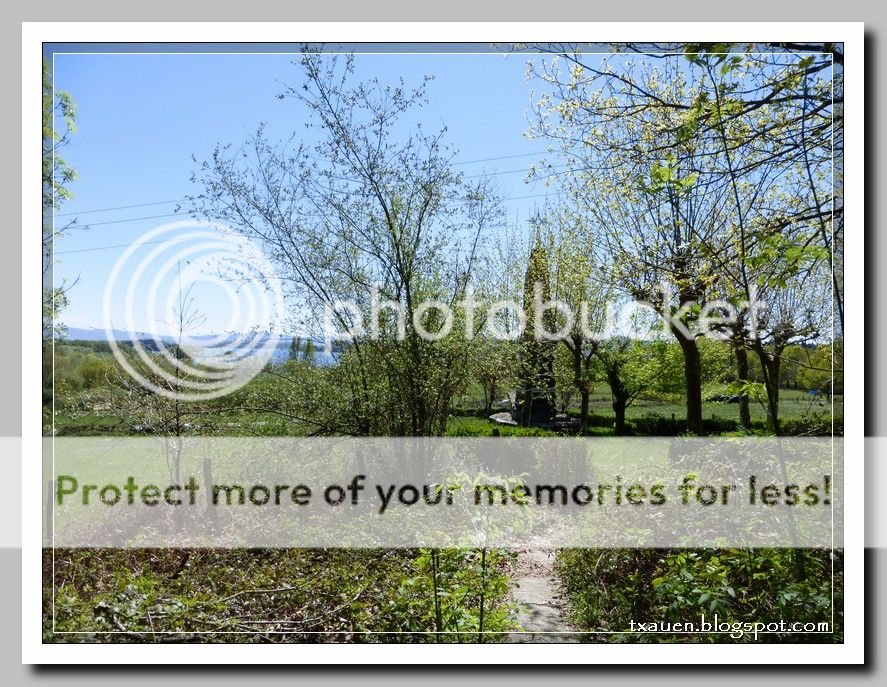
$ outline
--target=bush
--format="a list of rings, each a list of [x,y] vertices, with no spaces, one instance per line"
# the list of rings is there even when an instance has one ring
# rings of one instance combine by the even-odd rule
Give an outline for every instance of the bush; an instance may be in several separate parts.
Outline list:
[[[843,556],[841,551],[834,553],[834,581],[832,577],[832,552],[825,550],[797,549],[698,549],[651,550],[637,549],[569,549],[558,553],[556,569],[573,608],[573,620],[583,629],[619,631],[629,630],[632,623],[690,622],[698,625],[703,614],[710,618],[717,612],[719,622],[819,622],[832,620],[832,591],[835,625],[833,634],[771,634],[758,636],[758,641],[778,641],[841,642]],[[723,634],[697,634],[668,636],[638,634],[612,635],[612,641],[688,641],[703,642],[754,641],[752,636],[733,638]]]
[[[76,371],[76,376],[80,379],[83,389],[93,389],[98,388],[106,384],[110,376],[113,372],[113,366],[104,360],[94,356],[87,356],[78,365]]]
[[[163,633],[174,641],[245,642],[268,641],[315,642],[397,642],[478,641],[480,629],[495,633],[482,635],[485,641],[503,638],[497,633],[514,629],[508,591],[510,553],[495,550],[335,549],[100,549],[96,550],[46,549],[43,555],[44,577],[56,579],[56,585],[44,584],[44,640],[56,642],[153,642]]]

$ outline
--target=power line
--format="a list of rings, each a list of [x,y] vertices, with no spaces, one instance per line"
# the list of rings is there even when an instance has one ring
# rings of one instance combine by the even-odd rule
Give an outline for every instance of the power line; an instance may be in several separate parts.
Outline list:
[[[90,228],[97,226],[116,224],[120,224],[145,220],[175,217],[187,217],[186,213],[170,213],[165,214],[126,218],[114,220],[91,223],[83,226]],[[501,202],[507,202],[526,199],[543,198],[553,195],[552,193],[544,193],[542,194],[535,194],[502,198]]]
[[[54,251],[53,255],[60,255],[80,253],[90,252],[122,248],[127,248],[132,246],[132,243],[127,243],[125,244],[121,244],[106,246],[60,251]],[[151,245],[165,243],[169,240],[167,239],[162,239],[160,240],[145,242],[139,245]]]
[[[529,199],[540,198],[546,198],[555,195],[554,193],[545,193],[541,194],[536,194],[510,197],[502,199],[502,202],[507,202],[517,200]]]
[[[165,214],[125,218],[115,220],[111,220],[99,222],[91,222],[83,226],[89,228],[106,225],[121,224],[151,219],[157,219],[175,217],[187,217],[186,213],[169,213]],[[518,200],[547,197],[552,194],[547,193],[501,198],[502,202],[508,202]],[[157,203],[148,203],[140,205],[126,206],[127,207],[141,207],[158,204],[162,202]],[[511,173],[524,170],[514,170],[502,173]],[[76,214],[86,214],[84,213],[73,213]],[[165,201],[168,202],[177,202],[175,201]],[[467,178],[475,178],[473,177],[464,177]],[[122,205],[120,209],[124,209]],[[58,217],[63,215],[55,215]],[[542,177],[543,179],[549,177]]]
[[[97,222],[90,222],[83,226],[93,227],[131,222],[149,219],[165,218],[179,216],[186,216],[182,213],[170,213],[166,214],[126,218]],[[183,201],[188,199],[183,198],[165,201],[161,201],[111,208],[99,209],[77,213],[56,214],[55,217],[63,217],[123,209],[145,207]],[[507,170],[499,172],[466,176],[464,178],[469,179],[523,172],[528,170],[520,169],[516,170]],[[546,197],[551,194],[537,194],[531,195],[508,197],[500,199],[504,202],[541,197]],[[543,180],[558,174],[552,174],[538,178],[538,180]],[[562,166],[554,166],[558,168]]]
[[[190,198],[185,197],[173,199],[101,208],[85,210],[77,212],[56,213],[54,217],[67,217],[98,213],[168,204],[185,201]],[[472,160],[453,162],[452,165],[464,165],[536,156],[544,155],[546,153],[540,152],[528,153],[508,155]],[[507,171],[468,176],[464,178],[478,178],[484,176],[517,173],[524,170],[509,170]],[[94,223],[90,226],[95,226],[102,223]]]
[[[506,174],[525,173],[529,170],[523,169],[515,169],[513,170],[508,170],[493,172],[471,175],[463,177],[465,179],[482,178],[482,177],[503,175]],[[558,169],[570,166],[570,163],[566,163],[562,165],[553,165],[548,168],[552,169]],[[541,177],[542,179],[547,178],[552,174],[545,177]]]
[[[58,213],[54,217],[65,217],[78,215],[92,214],[127,209],[131,209],[152,206],[174,203],[186,200],[186,198],[178,198],[169,200],[150,202],[103,208],[88,210],[78,212]]]
[[[173,214],[156,215],[130,218],[96,223],[92,223],[85,226],[90,227],[112,224],[120,224],[145,220],[173,217],[185,217],[185,215],[180,213],[171,213]],[[131,247],[132,243],[120,244],[62,251],[54,251],[54,255],[62,255],[82,253]],[[530,199],[547,198],[557,194],[551,193],[544,193],[510,197],[501,199],[504,202]],[[145,242],[139,245],[152,245],[166,242],[166,240]]]
[[[544,152],[535,152],[533,153],[527,153],[493,157],[489,158],[472,160],[455,162],[451,163],[453,165],[463,165],[502,160],[519,158],[544,155]]]
[[[85,225],[87,227],[91,227],[114,224],[119,224],[143,220],[176,217],[184,217],[183,213],[172,213],[170,214],[165,214],[130,218],[92,223]]]

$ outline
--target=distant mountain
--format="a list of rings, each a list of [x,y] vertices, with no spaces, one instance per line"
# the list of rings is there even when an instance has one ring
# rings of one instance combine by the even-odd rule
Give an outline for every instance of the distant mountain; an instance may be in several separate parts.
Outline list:
[[[69,341],[105,341],[109,339],[107,332],[100,328],[85,328],[69,327],[65,338]],[[116,342],[127,342],[135,339],[142,341],[144,346],[149,350],[159,350],[154,342],[159,339],[154,334],[146,332],[134,332],[135,336],[120,330],[112,330],[111,335]],[[290,335],[280,335],[271,359],[275,363],[283,362],[289,358],[289,348],[294,336]],[[329,355],[324,352],[324,339],[314,338],[315,351],[315,361],[321,365],[331,364],[335,358],[335,354]],[[214,339],[217,335],[208,334],[192,337],[197,341]],[[165,343],[174,343],[173,337],[159,337]],[[230,334],[232,341],[237,335]]]
[[[169,336],[158,337],[154,334],[147,332],[134,332],[134,336],[127,332],[115,329],[111,331],[111,338],[105,330],[100,328],[86,328],[68,327],[65,339],[71,340],[104,341],[111,339],[121,342],[135,340],[153,340],[158,339],[168,342],[173,342],[175,337]],[[294,337],[290,335],[280,335],[278,345],[284,344],[289,345]],[[193,340],[210,340],[216,338],[217,334],[194,335]],[[233,340],[237,335],[232,333],[228,335]]]
[[[105,341],[109,339],[106,330],[98,328],[87,328],[67,327],[66,338],[70,340]],[[112,336],[115,341],[128,341],[133,339],[128,332],[116,330],[112,330]],[[147,333],[138,332],[136,338],[143,338],[148,339],[153,338],[151,334]]]

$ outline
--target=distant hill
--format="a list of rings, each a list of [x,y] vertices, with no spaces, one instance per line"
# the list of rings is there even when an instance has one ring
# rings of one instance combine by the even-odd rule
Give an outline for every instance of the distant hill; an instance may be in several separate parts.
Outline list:
[[[86,328],[68,327],[65,339],[69,340],[102,341],[106,341],[109,337],[104,329],[96,328]],[[128,333],[117,330],[112,330],[114,341],[129,341],[133,339]],[[148,339],[153,338],[151,334],[147,333],[138,332],[135,338],[142,339]]]
[[[134,336],[127,332],[112,329],[110,338],[105,329],[97,328],[85,328],[69,327],[65,338],[69,340],[94,341],[105,341],[111,338],[116,341],[120,342],[136,340],[161,340],[169,342],[173,342],[175,338],[170,336],[158,337],[154,333],[144,332],[134,332]],[[193,336],[196,341],[215,339],[218,334],[207,334]],[[294,337],[290,335],[280,335],[279,343],[289,345]],[[231,339],[235,338],[236,334],[230,334]]]
[[[110,338],[104,329],[98,328],[86,328],[68,327],[65,339],[69,341],[107,341],[111,338],[119,343],[140,340],[150,350],[156,350],[155,345],[150,345],[159,339],[154,334],[146,332],[135,332],[135,336],[120,330],[112,330]],[[271,361],[277,363],[287,359],[289,355],[289,348],[294,337],[290,335],[280,335]],[[335,358],[323,352],[324,340],[315,338],[314,341],[316,349],[316,361],[322,365],[330,364]],[[207,334],[195,336],[196,340],[209,340],[214,338],[218,335]],[[174,343],[174,339],[170,337],[159,337],[166,343]],[[231,339],[235,338],[235,334],[231,334]],[[334,351],[339,347],[334,346]]]

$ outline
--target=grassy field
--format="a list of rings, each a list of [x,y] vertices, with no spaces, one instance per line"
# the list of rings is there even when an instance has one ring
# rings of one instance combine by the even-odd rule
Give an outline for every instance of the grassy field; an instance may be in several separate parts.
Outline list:
[[[812,416],[831,415],[831,404],[823,397],[818,398],[812,397],[805,391],[782,389],[780,393],[780,418],[788,420]],[[668,418],[673,414],[678,418],[684,417],[686,407],[681,403],[664,403],[657,401],[638,399],[626,410],[627,419],[657,415]],[[739,405],[720,402],[705,402],[703,408],[703,418],[715,417],[723,419],[738,417]],[[612,415],[609,394],[597,394],[592,397],[591,408],[595,414]],[[762,404],[754,402],[749,404],[752,420],[766,420],[766,409]],[[843,396],[834,396],[834,417],[843,417]]]
[[[780,396],[780,420],[788,423],[809,420],[827,424],[833,416],[839,423],[843,417],[843,396],[834,396],[834,405],[823,397],[812,397],[804,391],[782,389]],[[638,399],[625,410],[628,421],[660,418],[666,420],[673,420],[679,426],[685,417],[685,406],[681,402],[671,403],[648,399]],[[490,434],[492,426],[480,411],[466,410],[451,417],[448,431],[450,435],[484,436]],[[591,396],[589,435],[613,435],[609,423],[614,417],[609,394],[596,393]],[[739,415],[739,404],[717,402],[705,402],[703,406],[703,420],[726,424],[734,420],[738,423]],[[502,436],[543,436],[553,433],[543,429],[499,426]],[[751,403],[750,408],[752,422],[757,426],[763,425],[767,419],[766,409],[761,403]],[[578,408],[571,407],[569,413],[578,416]]]
[[[210,416],[188,428],[187,434],[219,436],[300,436],[306,433],[305,427],[272,414],[265,414],[232,412],[223,416]],[[76,415],[58,413],[55,418],[56,434],[60,436],[122,436],[143,434],[138,427],[123,423],[114,417],[95,412]],[[832,417],[832,405],[827,399],[811,397],[806,392],[782,389],[780,403],[780,419],[787,422],[808,419],[827,421]],[[682,403],[670,403],[639,398],[627,408],[626,415],[629,421],[645,418],[674,419],[679,424],[685,416],[685,409]],[[487,436],[495,426],[477,410],[456,410],[450,420],[447,433],[451,436]],[[608,394],[593,394],[589,411],[594,422],[587,432],[592,435],[610,435],[613,430],[607,426],[607,420],[614,417]],[[728,421],[738,418],[738,405],[719,402],[705,402],[702,415],[705,420]],[[545,436],[553,433],[543,429],[498,426],[503,436]],[[750,407],[753,422],[762,423],[766,421],[766,410],[760,403],[752,403]],[[843,419],[843,396],[834,396],[834,418]]]

